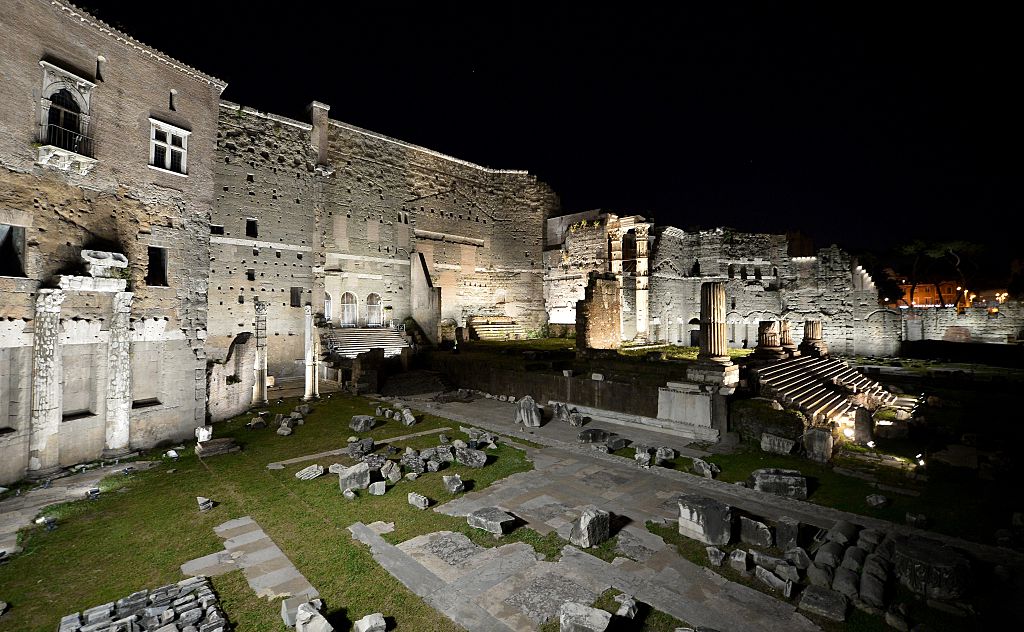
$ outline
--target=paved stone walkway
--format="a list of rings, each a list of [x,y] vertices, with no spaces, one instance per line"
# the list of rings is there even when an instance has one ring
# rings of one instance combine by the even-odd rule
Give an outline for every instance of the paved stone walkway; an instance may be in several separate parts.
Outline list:
[[[905,535],[916,535],[939,540],[963,550],[988,563],[1024,567],[1024,554],[1009,549],[969,541],[939,533],[851,513],[832,508],[760,492],[745,487],[661,467],[642,470],[623,458],[599,452],[576,441],[577,429],[564,424],[550,421],[530,434],[514,423],[512,407],[506,403],[484,399],[466,403],[439,403],[426,400],[413,402],[413,398],[404,398],[410,403],[434,414],[513,437],[521,437],[556,449],[551,458],[560,459],[570,458],[596,465],[598,469],[619,477],[647,479],[649,485],[665,493],[694,493],[714,498],[755,515],[772,520],[787,516],[827,530],[842,519],[862,526]],[[637,442],[672,446],[673,435],[663,435],[663,444],[651,439],[646,434],[659,434],[653,431],[620,427],[622,435]],[[532,459],[549,452],[550,448],[541,451],[530,450]],[[497,488],[522,475],[515,475],[498,483],[490,489]],[[638,520],[646,511],[639,505],[637,515],[626,513]],[[537,461],[537,470],[541,469],[542,461]],[[614,430],[613,426],[594,425]]]
[[[33,489],[0,502],[0,550],[12,555],[21,550],[17,545],[17,534],[20,529],[30,525],[42,510],[53,505],[83,498],[87,490],[96,487],[100,480],[130,467],[138,471],[150,468],[153,462],[145,461],[135,461],[126,463],[87,470],[83,472],[52,480],[50,487]]]
[[[281,597],[303,596],[307,599],[313,599],[319,596],[318,592],[297,569],[274,542],[266,535],[257,523],[247,515],[224,523],[215,528],[215,532],[224,539],[224,550],[187,562],[180,567],[185,576],[215,576],[241,569],[247,581],[258,597],[273,599]]]
[[[327,451],[314,454],[301,456],[281,461],[269,463],[266,469],[283,469],[284,466],[328,457],[348,455],[348,447],[347,447]],[[407,440],[413,438],[452,431],[451,427],[443,427],[435,429],[419,432],[375,441],[375,445],[385,445],[392,442]]]
[[[414,538],[396,546],[385,542],[372,527],[357,523],[349,527],[354,538],[369,545],[376,560],[417,595],[470,632],[530,631],[556,615],[563,601],[590,603],[610,587],[635,595],[641,601],[689,623],[735,632],[774,631],[808,631],[820,629],[788,604],[741,585],[734,584],[675,555],[651,556],[643,564],[622,557],[609,564],[572,546],[564,547],[557,562],[542,561],[531,546],[519,542],[488,549],[474,544],[464,534],[442,531]]]

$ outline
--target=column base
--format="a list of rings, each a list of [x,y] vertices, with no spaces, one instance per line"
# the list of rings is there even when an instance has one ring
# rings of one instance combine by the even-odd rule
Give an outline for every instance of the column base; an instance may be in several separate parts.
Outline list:
[[[817,357],[828,356],[828,345],[822,340],[805,340],[799,345],[799,350],[805,355]]]
[[[798,348],[794,343],[790,345],[783,345],[782,348],[783,350],[789,358],[796,358],[801,356],[801,353]]]
[[[786,359],[788,355],[782,346],[759,346],[754,351],[753,356],[759,359],[771,361],[776,361]]]

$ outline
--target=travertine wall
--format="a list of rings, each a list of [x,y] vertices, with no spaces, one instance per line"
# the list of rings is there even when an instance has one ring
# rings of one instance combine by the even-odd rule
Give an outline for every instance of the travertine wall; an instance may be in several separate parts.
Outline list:
[[[133,353],[123,351],[139,341],[154,344],[167,370],[145,378],[158,384],[164,399],[130,409],[130,447],[146,447],[162,440],[186,437],[205,417],[205,352],[208,262],[207,235],[213,188],[212,161],[217,105],[224,84],[140,44],[63,2],[26,1],[0,16],[0,223],[24,228],[24,276],[0,278],[0,365],[0,483],[20,478],[35,462],[41,469],[99,457],[105,451],[107,436],[125,398],[125,378]],[[39,135],[48,95],[43,76],[60,77],[61,84],[87,105],[81,130],[93,138],[92,150],[81,144],[82,157],[58,161]],[[187,176],[150,168],[150,117],[192,131],[188,141]],[[112,299],[121,280],[85,277],[80,254],[83,248],[123,253],[128,259],[126,278],[131,300],[127,320],[118,320]],[[38,414],[33,413],[32,375],[45,360],[33,357],[34,337],[53,336],[61,349],[54,366],[55,387],[35,389]],[[65,287],[53,313],[57,330],[45,333],[36,327],[36,304],[41,288]],[[167,286],[146,286],[149,246],[167,249]],[[32,425],[55,414],[57,425]],[[70,406],[85,408],[76,412],[64,407],[65,390]],[[175,111],[170,110],[170,91],[176,90]]]
[[[577,347],[581,349],[617,349],[621,344],[621,308],[619,286],[615,277],[610,273],[589,275],[584,299],[577,303],[576,316],[576,335]]]
[[[375,324],[380,319],[399,322],[413,314],[412,254],[421,257],[433,288],[440,289],[441,320],[453,320],[462,327],[470,316],[508,316],[529,330],[539,329],[546,321],[543,294],[544,221],[559,205],[551,189],[526,172],[484,168],[327,118],[325,104],[311,105],[311,124],[255,111],[225,102],[221,107],[216,174],[216,200],[212,222],[218,234],[212,235],[210,345],[222,349],[239,333],[254,328],[253,300],[268,301],[268,371],[278,379],[302,375],[302,305],[309,304],[334,326]],[[257,237],[246,235],[246,220],[256,220]],[[291,288],[302,288],[298,307],[291,304]],[[387,309],[375,314],[370,304],[372,295]],[[439,301],[425,295],[421,302],[433,310]],[[342,303],[353,303],[352,313]]]
[[[1013,343],[1024,339],[1024,305],[1017,301],[1011,301],[998,306],[998,311],[991,312],[985,307],[973,307],[964,309],[961,314],[954,308],[912,308],[901,310],[904,315],[904,324],[907,340],[938,340],[958,342]]]
[[[243,333],[238,335],[229,347],[225,356],[221,358],[212,358],[208,365],[208,393],[207,397],[209,420],[214,422],[230,418],[243,413],[253,405],[253,390],[255,382],[256,337],[247,333]]]

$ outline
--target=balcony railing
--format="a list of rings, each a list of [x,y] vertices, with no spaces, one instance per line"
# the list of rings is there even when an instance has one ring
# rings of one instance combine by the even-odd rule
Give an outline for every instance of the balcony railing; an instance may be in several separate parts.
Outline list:
[[[39,140],[40,144],[52,146],[90,158],[94,158],[93,139],[79,131],[65,128],[52,124],[48,124],[43,129]]]

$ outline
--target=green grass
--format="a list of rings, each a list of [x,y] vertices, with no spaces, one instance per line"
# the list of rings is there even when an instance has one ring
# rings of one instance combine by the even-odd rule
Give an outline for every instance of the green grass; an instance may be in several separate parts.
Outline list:
[[[627,347],[623,347],[618,350],[618,354],[629,357],[645,357],[650,353],[658,354],[665,359],[680,360],[696,360],[700,348],[689,346],[665,345],[658,345],[656,346],[648,346],[637,348]],[[728,351],[729,357],[733,359],[745,357],[752,353],[754,349],[738,349],[730,348]]]
[[[22,532],[24,551],[0,568],[0,587],[11,608],[0,623],[0,629],[53,631],[61,616],[181,579],[181,563],[222,549],[222,541],[213,531],[214,526],[243,515],[252,516],[314,586],[320,590],[335,628],[345,630],[349,622],[377,610],[395,618],[400,630],[457,630],[457,626],[409,591],[374,561],[367,548],[352,539],[346,527],[354,522],[394,521],[396,531],[386,536],[393,542],[436,530],[468,531],[464,520],[410,507],[405,495],[414,490],[440,503],[451,497],[443,488],[442,473],[460,473],[470,489],[481,489],[499,479],[531,468],[522,451],[503,445],[493,452],[488,466],[477,470],[455,465],[412,482],[403,480],[378,498],[362,492],[354,502],[343,499],[334,476],[326,475],[312,481],[298,481],[293,474],[310,462],[287,466],[284,470],[266,470],[266,463],[341,447],[352,433],[347,424],[352,414],[373,414],[373,402],[335,394],[330,400],[323,400],[291,437],[278,437],[271,428],[252,432],[242,427],[249,415],[215,426],[215,436],[234,436],[243,447],[241,453],[219,456],[203,462],[191,454],[144,472],[105,479],[101,486],[105,491],[97,501],[80,501],[53,507],[45,513],[59,517],[59,526],[53,533],[34,527]],[[213,580],[235,629],[258,632],[280,630],[279,604],[256,598],[238,571]],[[462,437],[457,423],[428,416],[411,429],[390,420],[368,434],[377,440],[447,426],[451,437]],[[486,545],[525,540],[546,555],[558,554],[562,543],[522,527],[498,542],[478,530],[469,536]],[[195,496],[207,496],[219,504],[210,512],[198,513]],[[438,444],[436,435],[396,443],[420,448]],[[271,408],[271,412],[286,412],[296,405],[295,399]],[[352,463],[347,457],[315,460],[325,467],[333,462]]]

